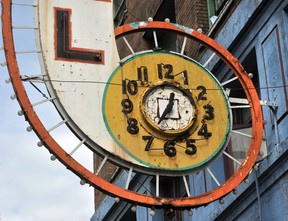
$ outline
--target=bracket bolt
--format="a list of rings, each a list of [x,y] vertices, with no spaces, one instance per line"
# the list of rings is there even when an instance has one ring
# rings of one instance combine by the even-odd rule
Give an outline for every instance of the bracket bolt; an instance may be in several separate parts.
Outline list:
[[[25,129],[29,132],[30,132],[34,129],[30,126],[29,126]]]
[[[148,22],[152,22],[153,20],[152,16],[151,18],[150,16],[148,19]]]
[[[56,156],[55,155],[51,155],[50,159],[53,161],[57,160],[56,159]]]
[[[253,77],[253,73],[249,73],[248,76],[251,80]]]

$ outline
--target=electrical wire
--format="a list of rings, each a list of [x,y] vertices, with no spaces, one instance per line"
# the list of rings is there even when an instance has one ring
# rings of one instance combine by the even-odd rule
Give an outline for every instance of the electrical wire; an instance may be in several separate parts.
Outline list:
[[[59,80],[51,79],[48,81],[58,83],[67,83],[90,84],[100,84],[109,85],[122,86],[122,83],[116,83],[97,81],[83,81],[79,80],[75,81],[71,80]],[[275,86],[260,87],[250,88],[232,88],[226,87],[229,88],[231,90],[235,91],[240,90],[244,90],[242,91],[249,90],[262,90],[267,89],[265,90],[271,89],[275,89],[288,88],[288,85],[277,85]],[[223,90],[220,88],[206,88],[206,90]],[[137,87],[148,87],[150,86],[146,86],[140,85]],[[199,90],[195,88],[194,88],[190,88],[190,90]]]

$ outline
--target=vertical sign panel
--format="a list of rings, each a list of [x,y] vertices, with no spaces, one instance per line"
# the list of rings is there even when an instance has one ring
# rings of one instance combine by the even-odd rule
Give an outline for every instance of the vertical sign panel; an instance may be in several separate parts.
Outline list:
[[[113,11],[113,4],[111,0],[104,0],[100,1],[90,0],[40,0],[39,5],[40,43],[42,48],[44,59],[44,66],[49,77],[51,85],[48,86],[59,100],[58,108],[60,113],[69,117],[77,126],[76,130],[87,135],[91,140],[115,154],[123,157],[124,153],[116,148],[108,133],[103,121],[101,112],[102,108],[102,100],[105,84],[113,71],[119,63],[119,59],[114,36]]]

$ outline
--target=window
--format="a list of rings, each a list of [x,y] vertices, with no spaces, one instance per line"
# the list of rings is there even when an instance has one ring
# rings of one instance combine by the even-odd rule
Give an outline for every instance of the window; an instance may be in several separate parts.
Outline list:
[[[163,1],[155,14],[153,18],[154,21],[163,21],[167,18],[169,18],[170,22],[175,23],[176,21],[175,8],[175,4],[174,0],[167,0]],[[176,51],[176,43],[177,37],[176,35],[169,32],[161,31],[157,31],[157,34],[158,44],[161,49],[167,50],[171,50]],[[148,44],[150,44],[150,49],[154,45],[154,41],[152,31],[148,31],[144,34],[143,38],[146,39]]]
[[[241,133],[246,134],[251,134],[252,125],[251,118],[251,112],[247,109],[233,109],[233,129]],[[245,153],[246,153],[250,143],[250,138],[243,136],[238,136],[234,134],[231,134],[231,138],[230,143],[228,147],[228,152],[239,161],[242,162],[245,157]],[[259,97],[260,95],[259,82],[258,69],[256,57],[256,53],[255,49],[252,49],[243,61],[242,64],[247,72],[253,74],[252,80],[254,85],[257,90]],[[243,90],[237,90],[241,87],[238,82],[230,84],[230,88],[234,88],[234,90],[231,90],[230,97],[244,98],[245,96]],[[225,173],[226,177],[238,168],[238,164],[234,162],[232,164],[228,160],[224,162],[226,163],[225,169]],[[266,143],[263,140],[260,152],[260,157],[266,155],[267,153]]]
[[[207,0],[208,12],[209,24],[210,28],[215,22],[222,9],[223,9],[225,4],[228,0]]]
[[[114,26],[117,27],[123,25],[127,17],[126,2],[126,0],[114,0],[113,2],[114,6],[113,4],[114,21]]]

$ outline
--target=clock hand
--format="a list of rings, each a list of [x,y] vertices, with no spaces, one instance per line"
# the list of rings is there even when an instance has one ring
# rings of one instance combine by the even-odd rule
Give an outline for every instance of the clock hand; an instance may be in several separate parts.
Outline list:
[[[172,91],[170,94],[169,101],[164,111],[160,117],[159,121],[158,122],[159,125],[165,118],[167,114],[171,112],[172,109],[174,104],[174,99],[175,95]]]

